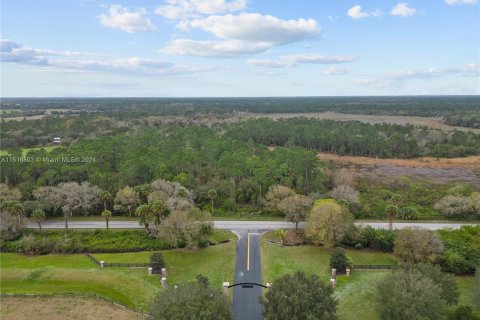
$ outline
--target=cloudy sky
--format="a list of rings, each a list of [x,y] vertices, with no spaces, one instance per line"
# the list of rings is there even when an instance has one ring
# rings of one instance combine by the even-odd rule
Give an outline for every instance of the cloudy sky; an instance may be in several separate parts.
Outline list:
[[[479,69],[480,43],[480,6],[477,0],[390,1],[386,0],[333,1],[321,0],[174,0],[140,1],[52,0],[39,1],[14,0],[1,2],[1,97],[48,96],[177,96],[312,96],[353,95],[480,94]]]

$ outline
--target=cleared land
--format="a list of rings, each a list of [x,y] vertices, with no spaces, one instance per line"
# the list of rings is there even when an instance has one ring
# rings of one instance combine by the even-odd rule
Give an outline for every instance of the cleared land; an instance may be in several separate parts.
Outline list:
[[[331,250],[314,246],[298,246],[284,247],[280,245],[267,242],[264,235],[261,244],[262,275],[264,282],[275,282],[275,279],[283,275],[300,271],[317,274],[327,282],[330,276],[329,265]],[[379,319],[376,309],[375,301],[376,283],[390,272],[388,271],[354,271],[350,277],[338,276],[337,288],[335,290],[335,295],[339,302],[338,307],[338,319],[343,320],[374,320]],[[347,250],[347,254],[351,257],[355,264],[397,264],[396,258],[391,254],[365,250]],[[456,277],[460,291],[460,300],[458,305],[471,305],[473,292],[474,280],[473,276]]]
[[[208,115],[199,115],[194,118],[183,116],[149,116],[146,119],[151,125],[161,123],[167,124],[177,122],[201,124],[224,123],[233,123],[251,119],[268,118],[273,120],[304,117],[305,118],[311,118],[321,120],[348,121],[358,121],[370,124],[379,124],[383,123],[390,124],[424,126],[431,128],[452,131],[450,130],[469,131],[476,133],[480,133],[480,129],[450,126],[444,123],[440,117],[426,117],[404,116],[372,115],[354,114],[330,112],[306,113],[256,113],[240,112],[235,115],[218,116]]]
[[[90,293],[100,295],[129,306],[140,308],[147,308],[151,300],[161,289],[158,275],[148,276],[146,268],[108,268],[100,269],[84,255],[61,255],[27,256],[9,253],[0,253],[0,278],[1,286],[0,293]],[[220,287],[223,281],[232,281],[234,273],[235,253],[235,240],[231,242],[197,250],[170,250],[165,253],[165,260],[169,274],[168,283],[173,284],[184,281],[192,281],[200,273],[210,278],[213,284]],[[150,252],[105,255],[105,262],[133,262],[137,261],[148,262]]]
[[[269,118],[273,119],[294,118],[302,117],[311,118],[322,120],[349,121],[358,121],[371,124],[379,124],[384,123],[391,124],[406,125],[410,124],[416,126],[424,126],[437,129],[449,130],[472,131],[470,132],[480,133],[480,129],[450,126],[442,122],[442,118],[432,117],[398,116],[374,115],[353,114],[329,112],[323,112],[319,113],[283,113],[261,114],[252,114],[246,113],[239,116],[247,119],[252,118]]]
[[[8,297],[1,299],[0,310],[0,318],[3,320],[58,320],[71,319],[94,320],[98,319],[113,320],[136,320],[144,319],[144,317],[134,312],[101,300],[64,297],[28,298],[12,298]]]
[[[317,156],[320,160],[331,160],[341,162],[361,165],[380,166],[395,166],[421,168],[442,168],[446,169],[455,168],[467,168],[476,169],[480,168],[480,156],[473,156],[458,158],[449,158],[451,159],[443,158],[439,159],[435,158],[427,157],[411,159],[391,159],[373,158],[357,156],[340,156],[328,153],[318,153]]]
[[[61,147],[59,146],[40,146],[40,147],[22,148],[22,155],[25,156],[26,156],[28,152],[32,150],[36,150],[45,149],[45,151],[49,152],[55,149]],[[3,156],[8,155],[8,151],[6,150],[0,150],[0,156]]]

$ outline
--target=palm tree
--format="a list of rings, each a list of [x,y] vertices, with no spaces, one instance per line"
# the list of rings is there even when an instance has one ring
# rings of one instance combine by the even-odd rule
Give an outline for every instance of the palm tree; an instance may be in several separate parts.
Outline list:
[[[106,224],[106,228],[108,232],[109,229],[109,221],[112,216],[112,212],[110,210],[106,209],[104,210],[103,210],[101,215],[105,218]]]
[[[154,221],[157,226],[161,223],[163,219],[167,217],[169,213],[168,209],[163,202],[159,200],[155,200],[149,204],[150,211],[154,218]]]
[[[19,202],[15,200],[9,200],[11,201],[7,201],[2,204],[2,208],[6,211],[11,215],[13,216],[17,216],[19,224],[21,224],[21,218],[24,211],[23,205]]]
[[[387,205],[385,208],[385,212],[389,221],[389,230],[392,230],[393,224],[393,220],[397,217],[398,213],[398,206],[396,205]]]
[[[31,215],[31,218],[37,222],[39,227],[39,230],[41,233],[42,229],[41,223],[45,220],[46,216],[45,212],[41,209],[35,209]]]
[[[111,199],[111,197],[112,197],[110,192],[106,190],[105,190],[101,192],[100,197],[100,198],[103,202],[104,206],[104,210],[107,210],[107,201],[108,203]]]
[[[211,210],[213,215],[214,209],[214,199],[218,198],[217,197],[217,191],[214,189],[209,189],[207,193],[207,194],[211,201],[211,205],[212,209]]]
[[[149,213],[150,215],[151,208],[150,206],[146,204],[141,204],[143,205],[138,206],[135,211],[135,215],[136,215],[140,218],[139,223],[139,224],[144,226],[145,227],[145,231],[148,232],[148,225],[149,227],[148,219]]]

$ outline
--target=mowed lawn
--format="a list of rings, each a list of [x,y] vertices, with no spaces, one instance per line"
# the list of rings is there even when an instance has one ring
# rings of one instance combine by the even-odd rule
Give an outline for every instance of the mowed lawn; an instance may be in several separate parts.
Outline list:
[[[312,274],[316,274],[327,283],[330,277],[330,270],[329,263],[332,250],[314,246],[294,246],[286,247],[268,242],[262,239],[261,244],[262,274],[264,282],[275,282],[275,279],[283,275],[301,271]],[[337,312],[339,320],[373,320],[380,319],[376,309],[376,283],[392,271],[354,271],[351,276],[337,276],[337,287],[334,293],[339,302]],[[391,254],[372,251],[347,249],[346,254],[351,257],[355,264],[398,264],[397,259]],[[474,282],[474,276],[456,277],[460,291],[459,305],[472,305],[472,301]],[[450,312],[455,307],[449,307]]]
[[[93,293],[101,295],[129,306],[141,308],[148,308],[150,302],[161,289],[158,275],[148,276],[146,268],[108,268],[100,269],[85,256],[80,254],[64,255],[27,256],[10,253],[0,253],[0,292],[5,293]],[[220,286],[222,281],[232,281],[234,273],[235,253],[235,240],[230,242],[198,250],[170,250],[164,252],[169,275],[168,280],[169,284],[193,280],[200,273],[210,278],[213,284]],[[104,260],[110,262],[148,262],[151,251],[125,254],[106,254]]]
[[[262,240],[261,245],[262,275],[265,282],[272,282],[277,278],[285,274],[301,271],[318,274],[320,277],[328,280],[330,273],[329,263],[332,250],[315,246],[306,245],[304,246],[283,246]],[[345,249],[346,253],[353,260],[354,264],[382,264],[396,265],[398,262],[393,255],[369,250],[361,250]]]
[[[207,276],[213,285],[220,287],[224,281],[233,282],[234,277],[236,240],[232,238],[230,242],[213,246],[203,249],[190,250],[186,249],[168,250],[162,251],[166,265],[168,276],[168,283],[175,284],[190,279],[194,279],[199,274]],[[152,252],[138,252],[136,253],[102,254],[94,254],[93,256],[100,261],[104,261],[108,263],[126,262],[135,263],[148,263]]]

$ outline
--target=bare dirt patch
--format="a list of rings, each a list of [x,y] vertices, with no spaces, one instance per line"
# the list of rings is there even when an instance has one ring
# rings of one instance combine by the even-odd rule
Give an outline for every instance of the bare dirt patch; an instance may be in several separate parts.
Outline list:
[[[350,156],[339,156],[334,154],[324,153],[317,153],[318,158],[322,160],[332,160],[347,165],[352,165],[360,167],[357,174],[361,176],[380,177],[398,177],[405,176],[420,179],[426,179],[442,183],[459,182],[457,181],[466,182],[476,186],[480,186],[480,156],[473,156],[461,158],[443,159],[429,158],[430,157],[411,159],[386,159]]]
[[[457,158],[440,158],[440,159],[428,157],[409,159],[390,159],[374,158],[355,156],[339,156],[334,154],[324,153],[318,153],[317,157],[322,160],[331,160],[361,165],[385,165],[406,167],[425,168],[442,168],[446,169],[451,168],[461,168],[480,169],[480,156],[473,156]]]
[[[109,320],[136,320],[145,319],[144,317],[134,312],[101,300],[64,297],[20,298],[11,297],[2,297],[0,305],[0,318],[3,320],[61,320],[67,319],[90,320],[102,319]]]

